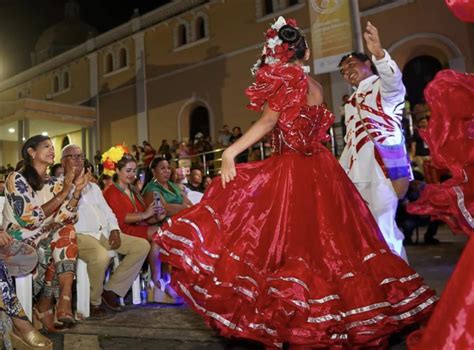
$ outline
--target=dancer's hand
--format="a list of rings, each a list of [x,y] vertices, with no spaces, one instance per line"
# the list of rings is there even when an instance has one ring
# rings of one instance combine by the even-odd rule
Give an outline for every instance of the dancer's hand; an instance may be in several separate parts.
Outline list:
[[[226,184],[230,182],[235,178],[236,174],[235,164],[234,157],[233,155],[229,154],[228,150],[227,150],[223,152],[222,157],[221,175],[222,185],[224,189],[226,185]]]
[[[369,52],[374,55],[377,60],[382,59],[385,55],[380,40],[377,28],[368,21],[367,24],[366,30],[364,34],[364,36]]]
[[[2,230],[0,230],[0,247],[3,246],[5,246],[11,243],[13,239],[9,234]]]

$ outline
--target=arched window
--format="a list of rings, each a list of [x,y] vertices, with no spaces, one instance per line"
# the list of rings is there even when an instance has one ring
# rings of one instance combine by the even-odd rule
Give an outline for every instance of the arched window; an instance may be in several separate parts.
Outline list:
[[[192,141],[194,139],[197,133],[202,133],[206,137],[210,135],[210,117],[209,112],[207,108],[203,106],[197,106],[191,111],[189,120],[190,124],[189,129],[190,133],[189,137]]]
[[[184,24],[180,24],[178,28],[178,46],[181,46],[186,44],[187,42],[187,34],[186,25]]]
[[[106,57],[105,64],[105,73],[107,73],[112,72],[114,67],[113,66],[113,57],[112,53],[108,53]]]
[[[274,12],[273,0],[264,0],[264,9],[263,14],[265,15],[270,14]]]
[[[70,80],[69,72],[64,72],[63,75],[63,89],[67,89],[69,88]]]
[[[69,136],[65,136],[62,141],[61,146],[61,148],[63,148],[70,144],[70,141]]]
[[[206,26],[205,19],[201,16],[196,19],[195,26],[196,40],[198,40],[206,37]]]
[[[124,48],[120,48],[119,53],[119,68],[122,68],[127,66],[128,64],[127,54],[127,50]]]
[[[54,75],[53,82],[53,93],[55,93],[59,92],[59,77],[58,75]]]

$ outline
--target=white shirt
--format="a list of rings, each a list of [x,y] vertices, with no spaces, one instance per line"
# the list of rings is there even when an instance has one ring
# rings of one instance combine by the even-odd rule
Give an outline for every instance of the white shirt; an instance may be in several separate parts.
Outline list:
[[[373,75],[361,81],[345,106],[345,122],[347,130],[345,138],[346,145],[339,161],[349,177],[354,182],[369,182],[386,178],[374,155],[374,144],[368,136],[360,119],[356,105],[356,100],[360,107],[362,118],[367,129],[376,141],[385,145],[393,145],[400,144],[404,138],[401,125],[405,101],[405,88],[402,81],[402,75],[395,61],[392,60],[388,52],[384,50],[385,55],[381,60],[372,59],[380,75]]]
[[[92,236],[99,240],[102,234],[107,240],[111,230],[120,230],[116,217],[104,198],[100,188],[94,183],[90,183],[82,190],[77,212],[79,220],[75,225],[76,232]]]

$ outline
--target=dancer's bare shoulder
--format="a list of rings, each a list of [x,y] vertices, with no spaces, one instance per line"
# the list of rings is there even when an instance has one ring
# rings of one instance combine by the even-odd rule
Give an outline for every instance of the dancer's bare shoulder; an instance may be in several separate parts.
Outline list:
[[[308,105],[317,105],[322,104],[323,100],[323,88],[321,84],[312,78],[308,76],[308,84],[309,86],[307,99]]]

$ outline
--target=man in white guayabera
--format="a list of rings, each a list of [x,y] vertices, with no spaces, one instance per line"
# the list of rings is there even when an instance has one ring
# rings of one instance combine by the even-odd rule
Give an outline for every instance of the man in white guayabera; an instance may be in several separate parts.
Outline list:
[[[402,75],[396,63],[391,58],[387,51],[382,48],[377,29],[369,21],[364,36],[369,51],[372,55],[372,60],[365,54],[355,52],[342,58],[339,64],[340,71],[344,78],[355,90],[345,105],[345,122],[347,130],[345,138],[346,145],[340,158],[340,163],[368,205],[388,245],[392,251],[407,260],[406,253],[403,244],[404,236],[395,223],[395,217],[398,201],[397,194],[387,173],[385,165],[377,149],[375,144],[392,145],[403,143],[404,138],[401,124],[405,99],[405,88],[402,82]],[[412,176],[408,159],[406,159],[406,171]]]

